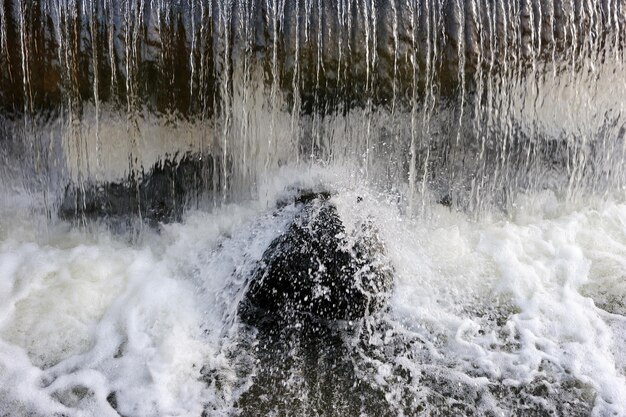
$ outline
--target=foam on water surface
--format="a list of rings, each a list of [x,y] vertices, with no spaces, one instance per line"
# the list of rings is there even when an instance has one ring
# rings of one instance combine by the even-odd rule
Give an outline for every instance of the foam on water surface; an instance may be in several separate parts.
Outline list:
[[[626,416],[626,204],[626,106],[626,8],[623,0],[583,1],[296,1],[5,0],[0,8],[0,416],[182,416],[217,415],[501,415]],[[396,275],[388,308],[365,319],[310,328],[294,322],[273,334],[241,323],[237,313],[252,274],[267,248],[299,213],[293,199],[299,190],[329,191],[351,240],[370,217]],[[163,225],[157,221],[177,218],[184,211],[182,223]]]
[[[135,240],[96,227],[77,230],[60,223],[37,231],[38,221],[13,223],[3,215],[0,253],[0,415],[135,416],[172,416],[226,415],[249,410],[250,391],[266,363],[255,363],[255,334],[238,322],[237,307],[247,284],[246,280],[271,241],[287,228],[297,209],[292,205],[276,211],[274,203],[298,186],[323,186],[333,191],[331,202],[335,204],[348,231],[366,217],[374,220],[397,274],[389,309],[359,323],[340,323],[337,331],[354,363],[354,376],[382,395],[391,416],[432,409],[450,414],[507,415],[513,412],[553,412],[559,415],[626,415],[626,357],[622,348],[626,341],[626,205],[611,201],[581,206],[565,205],[549,192],[522,196],[509,216],[495,214],[476,220],[442,205],[428,204],[428,215],[417,219],[406,216],[392,196],[340,179],[340,174],[321,171],[296,177],[287,168],[252,201],[224,206],[211,212],[189,212],[183,223],[163,226],[159,232],[146,231]],[[298,396],[312,389],[294,375],[283,382],[283,395]],[[363,414],[372,414],[374,409],[362,406]]]

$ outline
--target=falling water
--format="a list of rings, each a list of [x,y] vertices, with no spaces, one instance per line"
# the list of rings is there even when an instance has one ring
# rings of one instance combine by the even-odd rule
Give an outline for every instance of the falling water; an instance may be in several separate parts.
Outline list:
[[[2,112],[7,146],[31,148],[7,157],[26,159],[22,178],[40,166],[52,193],[71,178],[80,182],[121,178],[177,151],[204,151],[221,160],[221,200],[256,192],[254,185],[283,165],[305,160],[310,164],[348,164],[379,186],[400,189],[410,208],[434,195],[449,194],[456,205],[474,211],[496,206],[506,210],[516,193],[552,188],[570,199],[589,190],[602,194],[621,187],[623,150],[624,44],[624,7],[620,1],[586,2],[482,2],[478,1],[300,2],[162,2],[158,1],[30,2],[6,1],[2,10]]]
[[[504,415],[528,412],[602,416],[626,414],[626,359],[618,347],[626,342],[625,308],[626,240],[626,2],[620,0],[85,0],[3,0],[0,7],[0,386],[0,415],[164,415],[294,414],[440,415]],[[320,187],[333,190],[333,201],[347,224],[361,216],[376,219],[398,274],[389,312],[356,325],[340,323],[325,335],[331,350],[349,349],[352,362],[328,362],[317,383],[339,380],[333,401],[311,382],[305,348],[272,373],[254,366],[253,352],[273,358],[233,316],[248,273],[274,237],[285,230],[293,214],[271,210],[293,187]],[[181,222],[150,229],[144,224],[141,181],[154,166],[186,157],[203,161],[195,197],[186,201]],[[139,219],[131,233],[87,219],[87,201],[71,198],[74,219],[60,217],[70,190],[112,190],[104,184],[121,184],[134,189],[127,217]],[[281,385],[274,396],[255,381]],[[98,302],[86,305],[78,298],[97,296]],[[571,318],[581,326],[579,333],[565,324]],[[356,196],[367,204],[352,208]]]

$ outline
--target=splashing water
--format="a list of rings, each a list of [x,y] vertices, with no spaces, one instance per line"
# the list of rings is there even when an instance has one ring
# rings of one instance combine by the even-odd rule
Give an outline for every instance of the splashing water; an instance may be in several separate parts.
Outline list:
[[[626,416],[626,270],[625,139],[626,68],[624,64],[626,5],[623,1],[343,0],[214,0],[168,2],[159,0],[6,0],[0,9],[0,416],[385,415],[505,415]],[[396,272],[389,308],[359,321],[338,321],[322,329],[285,328],[277,336],[241,323],[236,311],[255,267],[272,240],[288,229],[298,207],[276,205],[295,188],[332,190],[332,201],[347,229],[372,218]],[[117,231],[104,221],[67,221],[57,218],[68,184],[85,190],[109,182],[132,185],[156,163],[188,153],[206,161],[198,197],[186,202],[182,222],[149,227],[142,223],[140,204],[128,207],[128,218],[140,217],[137,227]]]
[[[455,205],[474,211],[497,206],[508,210],[517,192],[551,189],[569,200],[591,191],[600,195],[622,189],[624,148],[624,55],[626,12],[621,0],[556,2],[402,1],[240,1],[163,2],[154,0],[44,1],[33,3],[14,0],[5,2],[0,15],[0,86],[6,159],[21,159],[20,173],[5,173],[3,177],[16,176],[30,187],[56,195],[69,178],[79,182],[119,178],[176,151],[204,151],[222,160],[220,198],[237,199],[256,191],[255,185],[284,164],[352,164],[355,174],[386,188],[400,188],[412,211],[419,213],[430,192],[449,194]]]

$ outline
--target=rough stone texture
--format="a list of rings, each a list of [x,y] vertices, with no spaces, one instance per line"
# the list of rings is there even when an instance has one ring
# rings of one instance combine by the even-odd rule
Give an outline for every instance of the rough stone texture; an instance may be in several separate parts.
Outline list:
[[[320,195],[315,198],[305,194],[301,199],[302,209],[286,232],[274,240],[265,252],[253,276],[246,296],[244,316],[251,320],[259,318],[289,317],[294,314],[308,314],[325,319],[356,319],[381,309],[384,305],[392,285],[392,269],[385,257],[384,247],[370,221],[366,221],[359,226],[354,236],[348,236],[335,207],[327,200],[327,195]],[[260,314],[249,313],[260,310]]]

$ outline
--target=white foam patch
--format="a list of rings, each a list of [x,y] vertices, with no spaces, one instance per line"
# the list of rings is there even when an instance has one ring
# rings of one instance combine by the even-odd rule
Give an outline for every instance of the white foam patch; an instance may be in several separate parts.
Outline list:
[[[0,384],[4,404],[20,404],[26,410],[34,410],[45,415],[56,409],[70,415],[95,415],[115,414],[106,398],[114,392],[119,411],[128,415],[198,415],[202,409],[201,397],[205,385],[199,381],[201,367],[208,353],[202,334],[201,308],[196,305],[195,288],[174,278],[167,260],[157,259],[150,249],[135,249],[124,245],[84,244],[65,249],[44,244],[4,241],[0,247],[0,270],[3,276],[0,296],[2,309],[1,314]]]
[[[392,311],[402,331],[411,331],[429,346],[434,358],[470,375],[478,369],[491,380],[513,385],[525,384],[545,375],[546,363],[550,363],[563,376],[572,377],[592,387],[597,393],[593,407],[595,415],[621,415],[626,413],[626,366],[622,347],[626,344],[624,305],[626,298],[626,205],[610,203],[598,204],[599,208],[577,208],[573,211],[550,195],[524,196],[518,207],[534,206],[532,214],[513,213],[513,222],[503,217],[475,222],[445,207],[433,206],[427,220],[410,220],[366,190],[344,192],[334,200],[348,225],[369,215],[375,219],[396,269],[396,286],[392,301]],[[497,334],[484,325],[489,314],[503,315],[506,336]],[[489,382],[478,378],[471,383],[478,384]],[[356,203],[358,195],[364,203]]]

